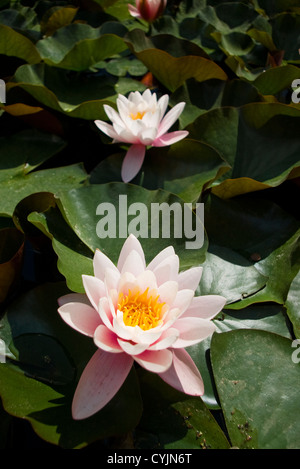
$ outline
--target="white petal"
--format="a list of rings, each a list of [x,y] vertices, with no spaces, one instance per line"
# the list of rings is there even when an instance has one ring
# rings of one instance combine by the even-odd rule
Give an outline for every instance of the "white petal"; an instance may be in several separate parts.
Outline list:
[[[164,115],[168,105],[169,101],[169,95],[165,94],[167,95],[163,95],[158,101],[158,105],[160,112],[160,120],[162,119]]]
[[[108,298],[102,298],[100,300],[98,309],[100,317],[105,326],[111,330],[113,330],[113,321],[114,317],[112,314]]]
[[[120,272],[116,269],[113,270],[109,268],[105,270],[105,280],[104,282],[108,293],[111,290],[118,290],[119,282],[121,276]]]
[[[131,291],[137,288],[137,285],[136,278],[132,273],[126,272],[121,275],[121,276],[119,284],[119,292],[121,292],[125,295],[128,295],[129,290],[131,290]]]
[[[112,125],[100,120],[96,120],[95,123],[98,128],[104,133],[115,140],[118,140],[119,137]]]
[[[186,290],[179,290],[173,302],[172,306],[180,309],[181,313],[183,313],[190,305],[193,299],[194,295],[194,291],[189,289],[184,289]]]
[[[130,252],[134,250],[138,253],[144,264],[145,266],[145,261],[144,252],[140,242],[139,241],[133,234],[130,234],[124,243],[119,255],[119,257],[117,267],[120,272],[122,271],[124,263]]]
[[[90,306],[91,304],[86,294],[74,293],[69,293],[57,299],[59,306],[61,306],[67,303],[76,302],[82,303],[86,304]]]
[[[198,317],[206,319],[212,319],[222,310],[225,305],[227,300],[223,297],[218,295],[204,295],[202,296],[194,297],[188,309],[183,313],[182,317]]]
[[[157,136],[159,137],[166,133],[178,118],[182,112],[185,106],[185,102],[181,102],[174,106],[165,116],[161,122],[161,123],[158,130],[158,134]]]
[[[179,273],[178,280],[179,289],[184,289],[188,288],[193,290],[195,291],[199,284],[201,279],[203,268],[201,267],[194,267]]]
[[[104,281],[106,268],[107,269],[111,269],[114,271],[118,272],[117,268],[111,260],[102,252],[98,249],[97,249],[95,253],[93,261],[94,275],[99,279],[103,281]]]
[[[161,301],[166,303],[167,305],[171,306],[173,303],[176,297],[178,289],[178,283],[175,281],[168,281],[159,286],[158,291]]]
[[[160,337],[156,342],[149,346],[149,350],[160,350],[168,348],[172,346],[172,345],[177,339],[179,335],[179,331],[178,330],[173,328],[168,329],[162,333]]]
[[[137,356],[134,356],[134,360],[141,365],[141,366],[149,371],[157,373],[161,373],[167,370],[171,366],[172,362],[172,352],[166,348],[165,350],[155,351],[150,351],[148,350],[144,352]]]
[[[131,340],[132,338],[132,328],[129,327],[124,325],[123,320],[123,315],[121,312],[117,311],[117,315],[114,319],[113,322],[113,329],[117,336],[125,340]]]
[[[175,254],[170,256],[169,256],[160,263],[153,269],[153,273],[155,274],[157,281],[158,285],[160,285],[165,282],[171,280],[177,280],[179,267],[179,260],[178,256]]]
[[[172,347],[175,348],[184,348],[195,344],[200,342],[214,333],[216,329],[216,327],[213,322],[204,319],[198,318],[180,318],[174,323],[173,327],[179,331],[179,337]]]
[[[116,123],[120,125],[123,125],[122,119],[121,119],[119,114],[110,106],[108,105],[103,105],[104,109],[109,119],[114,123]]]
[[[138,136],[140,141],[143,145],[151,145],[152,143],[155,139],[157,135],[157,129],[155,128],[146,128],[140,132]]]
[[[143,292],[149,287],[149,291],[153,290],[157,290],[158,284],[157,286],[156,277],[152,271],[145,270],[145,271],[140,274],[136,279],[136,283],[140,291]]]
[[[105,296],[106,292],[104,284],[104,282],[98,278],[93,276],[87,275],[82,275],[82,280],[85,291],[92,305],[96,310],[98,309],[98,305],[101,297]]]
[[[135,276],[137,276],[144,272],[145,268],[145,262],[143,257],[142,259],[140,255],[137,251],[133,250],[128,254],[128,255],[124,262],[121,273],[129,272]]]
[[[148,347],[148,345],[139,343],[138,344],[134,344],[130,342],[122,340],[123,339],[118,339],[118,342],[123,351],[130,355],[137,355],[145,351]]]
[[[175,254],[175,252],[173,246],[168,246],[168,247],[159,252],[148,265],[146,269],[153,270],[162,262],[168,257]]]

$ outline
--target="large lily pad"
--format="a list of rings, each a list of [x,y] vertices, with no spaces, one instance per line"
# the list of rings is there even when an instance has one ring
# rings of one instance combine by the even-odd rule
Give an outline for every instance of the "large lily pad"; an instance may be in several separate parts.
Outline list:
[[[207,243],[206,235],[199,211],[195,212],[191,211],[191,207],[178,197],[168,192],[160,190],[150,191],[140,187],[121,183],[92,185],[69,191],[62,191],[58,194],[57,203],[58,208],[51,208],[41,213],[34,212],[28,216],[28,220],[53,239],[53,246],[59,258],[58,267],[67,280],[69,287],[79,292],[83,291],[81,275],[90,272],[91,266],[91,258],[98,247],[116,263],[122,246],[130,231],[140,238],[148,263],[159,251],[172,244],[180,259],[180,266],[182,270],[186,269],[191,266],[201,264],[205,258]],[[190,221],[197,224],[191,228]],[[160,217],[164,212],[164,218]]]
[[[228,198],[240,194],[278,186],[290,176],[292,170],[299,167],[299,151],[300,141],[297,129],[300,116],[298,109],[277,103],[249,103],[238,109],[227,107],[212,110],[198,117],[194,123],[187,127],[191,137],[210,144],[217,149],[227,162],[231,165],[232,169],[223,176],[220,181],[215,182],[213,192],[221,197]]]
[[[103,34],[100,29],[91,28],[88,24],[73,23],[57,30],[52,36],[38,41],[37,48],[43,60],[46,64],[65,69],[79,71],[86,70],[93,65],[102,60],[120,53],[127,48],[122,38],[115,34]]]
[[[73,117],[90,120],[97,119],[106,119],[106,115],[103,109],[104,104],[112,104],[118,93],[125,94],[136,89],[141,91],[145,89],[144,85],[130,78],[125,77],[120,79],[110,76],[98,76],[97,73],[93,74],[88,78],[81,74],[74,76],[64,70],[42,64],[38,64],[35,66],[29,66],[25,65],[18,68],[14,77],[14,82],[10,82],[7,87],[8,95],[14,91],[13,88],[20,87],[30,94],[38,102],[47,107]]]
[[[299,364],[295,364],[292,360],[291,340],[269,332],[254,330],[239,330],[231,332],[213,335],[211,346],[211,352],[212,364],[218,392],[224,414],[231,443],[239,448],[272,449],[295,449],[300,447],[298,437],[299,431],[299,402],[296,394],[300,384],[300,371]]]
[[[226,80],[227,76],[223,70],[214,62],[198,55],[189,55],[178,57],[174,57],[163,49],[155,48],[155,46],[148,43],[145,39],[144,33],[140,30],[134,30],[127,34],[125,41],[137,58],[142,61],[145,65],[162,84],[171,91],[175,91],[180,86],[188,79],[193,78],[200,82],[212,79]]]

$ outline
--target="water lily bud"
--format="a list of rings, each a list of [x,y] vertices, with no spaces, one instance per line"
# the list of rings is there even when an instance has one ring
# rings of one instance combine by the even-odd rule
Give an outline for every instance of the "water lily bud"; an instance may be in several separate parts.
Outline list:
[[[129,11],[132,16],[143,19],[148,22],[152,22],[160,16],[163,12],[167,4],[167,0],[136,0],[136,8],[132,5],[128,4]]]

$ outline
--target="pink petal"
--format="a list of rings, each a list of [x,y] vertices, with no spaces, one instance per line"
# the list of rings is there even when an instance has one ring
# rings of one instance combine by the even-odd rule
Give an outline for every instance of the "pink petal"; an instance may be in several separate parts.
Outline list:
[[[118,288],[119,283],[120,279],[121,276],[119,271],[117,269],[113,270],[109,268],[108,268],[105,273],[105,279],[104,283],[106,290],[106,292],[110,292],[112,290],[117,290]]]
[[[171,366],[165,373],[160,373],[160,377],[167,383],[174,388],[180,391],[189,395],[198,396],[202,396],[204,393],[204,385],[199,371],[189,354],[183,349],[173,350],[173,361]]]
[[[75,392],[72,405],[72,415],[74,419],[79,420],[84,419],[94,414],[100,410],[111,400],[121,387],[129,373],[133,363],[133,359],[125,353],[119,354],[111,353],[98,349],[92,357],[82,374]]]
[[[169,95],[165,94],[167,95],[163,95],[158,101],[158,105],[160,112],[160,118],[162,119],[164,115],[168,105],[169,101]]]
[[[181,313],[183,313],[190,305],[193,299],[194,295],[194,291],[189,289],[184,289],[186,290],[179,290],[172,304],[172,307],[180,309]]]
[[[120,116],[111,106],[104,104],[104,109],[108,117],[113,123],[117,123],[119,125],[123,126],[124,124]]]
[[[122,268],[122,275],[126,272],[133,274],[136,277],[145,271],[145,262],[143,257],[142,259],[140,255],[137,251],[133,250],[129,254],[125,260],[125,261]]]
[[[140,274],[136,279],[136,283],[138,286],[139,290],[143,292],[148,288],[149,288],[149,292],[154,289],[157,290],[157,285],[156,278],[153,272],[148,270],[146,270]]]
[[[207,320],[200,318],[179,318],[172,326],[179,331],[179,337],[172,347],[175,348],[183,348],[200,342],[214,333],[216,329],[216,327],[212,321]]]
[[[82,303],[86,304],[90,306],[90,302],[86,294],[74,293],[69,293],[57,299],[59,306],[61,306],[67,303],[71,303],[75,302]]]
[[[160,337],[156,342],[149,346],[149,350],[162,350],[170,347],[177,339],[179,335],[178,329],[170,328],[168,329],[162,333]]]
[[[116,334],[109,330],[106,326],[102,325],[99,325],[95,331],[94,336],[94,341],[97,347],[98,347],[105,351],[113,353],[118,353],[123,352],[118,342]]]
[[[178,118],[182,112],[185,106],[185,105],[186,104],[183,102],[176,104],[165,116],[162,120],[159,127],[157,137],[160,137],[168,131],[169,129],[175,122]]]
[[[170,256],[175,254],[174,248],[172,246],[168,246],[168,247],[159,252],[148,265],[147,268],[148,270],[152,270],[152,271],[162,262],[167,258]]]
[[[137,355],[143,352],[147,349],[148,345],[139,343],[135,344],[127,341],[121,340],[123,339],[118,339],[118,342],[123,351],[130,355]]]
[[[111,329],[112,331],[113,327],[113,317],[109,301],[106,297],[104,297],[100,299],[98,311],[101,319],[107,328]]]
[[[179,260],[178,256],[174,254],[174,255],[170,256],[159,264],[156,268],[153,269],[153,273],[155,274],[157,281],[158,285],[160,285],[170,280],[176,280],[178,276],[179,266]]]
[[[145,260],[143,249],[140,243],[136,237],[132,234],[130,234],[124,243],[122,248],[120,252],[117,267],[119,271],[121,271],[123,267],[125,261],[131,251],[134,250],[138,252],[141,258],[141,259]]]
[[[98,249],[97,249],[95,253],[93,261],[94,275],[99,279],[103,281],[104,281],[106,269],[110,269],[114,270],[118,272],[117,268],[111,260],[102,252]]]
[[[141,16],[138,11],[137,8],[136,8],[132,5],[128,4],[128,9],[130,14],[134,17],[141,18]]]
[[[97,127],[104,133],[115,140],[117,140],[119,137],[112,125],[100,120],[95,120],[97,121],[94,121]]]
[[[162,373],[170,367],[172,363],[172,352],[167,349],[156,351],[150,351],[148,350],[140,354],[141,355],[134,356],[134,360],[141,365],[141,366],[149,371],[157,373]]]
[[[200,282],[203,269],[202,267],[194,267],[179,273],[178,279],[179,289],[184,289],[188,288],[193,290],[195,291],[198,286]]]
[[[187,310],[182,314],[181,318],[193,317],[197,317],[205,319],[211,319],[214,317],[222,310],[226,303],[226,298],[218,295],[204,295],[202,296],[194,297],[191,304]]]
[[[129,290],[132,290],[136,288],[136,280],[135,276],[132,273],[126,272],[122,274],[119,285],[119,292],[121,292],[125,295],[128,295]]]
[[[173,302],[176,297],[178,289],[178,283],[175,281],[168,281],[159,286],[158,291],[161,301],[166,303],[166,304],[170,306],[174,303]]]
[[[83,303],[79,303],[67,303],[61,306],[58,311],[62,318],[69,326],[85,335],[89,336],[93,336],[95,330],[100,323],[101,325],[101,320],[98,313],[95,309],[90,306]]]
[[[121,171],[122,179],[125,183],[130,181],[137,175],[141,168],[144,160],[146,147],[140,144],[133,144],[129,149],[123,161],[122,167]]]
[[[98,310],[98,305],[101,297],[105,296],[106,292],[105,287],[103,282],[97,278],[89,275],[82,275],[82,280],[84,288],[89,299],[93,307],[97,310]]]
[[[153,143],[152,142],[152,146],[157,147],[161,147],[171,145],[181,140],[187,136],[189,132],[187,131],[175,131],[163,135],[155,139]]]

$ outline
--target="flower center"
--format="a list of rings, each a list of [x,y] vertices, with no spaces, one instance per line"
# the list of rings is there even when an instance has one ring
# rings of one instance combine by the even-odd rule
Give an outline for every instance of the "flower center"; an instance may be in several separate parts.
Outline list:
[[[129,291],[128,295],[119,294],[118,303],[118,310],[123,313],[123,320],[125,325],[133,327],[138,326],[145,331],[153,328],[161,324],[162,309],[165,304],[159,301],[159,296],[152,295],[148,295],[149,287],[142,293]]]
[[[138,113],[133,114],[135,113],[131,113],[130,116],[132,120],[135,120],[142,119],[145,114],[145,112],[136,112]]]

